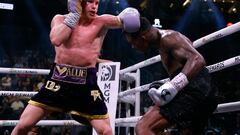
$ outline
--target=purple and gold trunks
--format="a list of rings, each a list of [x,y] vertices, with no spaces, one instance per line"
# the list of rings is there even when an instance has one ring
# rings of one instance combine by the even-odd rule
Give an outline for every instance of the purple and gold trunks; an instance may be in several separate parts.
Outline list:
[[[95,68],[91,68],[79,67],[62,64],[54,64],[44,84],[41,89],[37,94],[33,96],[29,102],[29,104],[43,108],[50,111],[57,111],[69,113],[74,114],[76,120],[86,123],[91,119],[103,119],[108,118],[107,109],[105,104],[103,95],[100,89],[97,84],[97,75],[96,77],[97,69]]]

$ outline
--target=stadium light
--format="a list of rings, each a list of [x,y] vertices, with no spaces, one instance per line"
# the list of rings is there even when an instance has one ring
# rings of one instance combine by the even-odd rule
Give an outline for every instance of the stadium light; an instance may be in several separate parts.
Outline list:
[[[7,3],[0,3],[0,9],[13,10],[14,6],[13,4]]]

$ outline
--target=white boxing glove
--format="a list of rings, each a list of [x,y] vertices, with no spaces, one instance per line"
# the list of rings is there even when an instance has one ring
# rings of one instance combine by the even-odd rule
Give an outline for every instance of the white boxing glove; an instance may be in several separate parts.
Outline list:
[[[169,103],[177,94],[179,90],[180,90],[188,84],[188,80],[186,76],[186,75],[181,72],[171,80],[172,81],[167,82],[160,87],[158,89],[153,87],[149,89],[148,93],[150,97],[156,105],[163,106]]]

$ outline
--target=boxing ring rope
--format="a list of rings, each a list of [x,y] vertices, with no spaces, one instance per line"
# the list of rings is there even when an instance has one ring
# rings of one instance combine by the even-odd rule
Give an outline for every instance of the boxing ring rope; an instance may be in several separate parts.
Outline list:
[[[33,96],[38,93],[36,92],[32,92],[18,91],[2,91],[1,89],[0,94],[0,96],[16,96],[31,97]]]
[[[232,102],[228,103],[218,104],[217,108],[214,112],[214,114],[219,113],[231,112],[238,111],[240,110],[240,101],[235,101],[237,102]],[[121,118],[116,119],[116,125],[119,126],[125,126],[129,124],[129,126],[134,127],[136,122],[141,119],[142,116],[133,116],[135,117]]]
[[[40,126],[85,126],[81,124],[74,120],[41,120],[35,125]],[[236,102],[233,102],[229,103],[219,104],[217,108],[214,113],[222,113],[226,112],[239,111],[240,109],[240,101]],[[133,127],[134,127],[136,123],[142,116],[133,116],[135,117],[122,118],[118,118],[114,121],[116,122],[116,126]],[[0,126],[16,126],[16,124],[20,121],[18,120],[0,120]]]
[[[229,67],[234,66],[240,63],[240,55],[238,56],[236,56],[221,62],[208,66],[207,67],[207,68],[211,74],[212,73]]]
[[[32,69],[16,68],[7,68],[1,67],[0,69],[0,73],[5,74],[24,74],[39,75],[48,75],[50,72],[50,70],[46,69]]]
[[[74,126],[72,125],[80,126],[82,125],[83,127],[83,125],[74,120],[41,120],[35,125],[40,126]],[[19,121],[20,120],[0,120],[0,126],[16,126]]]
[[[49,69],[35,69],[19,68],[10,68],[0,67],[0,74],[22,74],[37,75],[47,75],[51,72],[50,71]],[[120,76],[122,80],[125,80],[131,82],[129,81],[134,81],[134,77],[129,73],[125,73],[125,74]]]
[[[35,125],[40,126],[85,126],[81,124],[74,120],[41,120]],[[136,120],[139,120],[140,117],[130,117],[132,118],[127,118],[127,120],[121,119],[123,118],[117,119],[116,120],[116,125],[121,125],[121,123],[136,123]],[[19,121],[20,120],[0,120],[0,126],[16,126]]]

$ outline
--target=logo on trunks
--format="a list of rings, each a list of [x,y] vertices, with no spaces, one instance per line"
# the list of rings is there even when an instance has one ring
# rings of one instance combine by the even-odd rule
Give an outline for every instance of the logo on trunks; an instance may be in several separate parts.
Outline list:
[[[48,80],[45,86],[46,89],[56,92],[57,91],[60,89],[60,85],[57,85],[55,82],[51,81]]]
[[[116,66],[114,65],[105,65],[101,67],[102,71],[100,77],[101,77],[101,81],[114,81],[115,79],[116,74],[115,76]]]
[[[101,101],[102,99],[100,95],[100,92],[97,90],[92,90],[91,92],[91,96],[93,96],[95,102],[97,99],[98,97]]]
[[[71,76],[82,77],[86,77],[87,73],[86,69],[72,68],[74,67],[70,68],[72,67],[61,67],[57,65],[56,68],[60,76]]]
[[[171,96],[171,93],[165,89],[163,89],[161,93],[161,96],[160,96],[165,102],[168,95]]]

